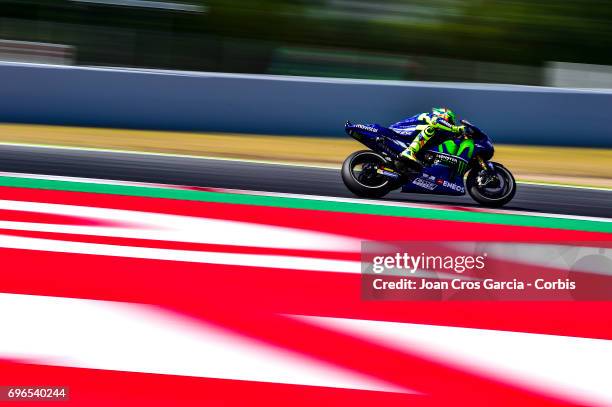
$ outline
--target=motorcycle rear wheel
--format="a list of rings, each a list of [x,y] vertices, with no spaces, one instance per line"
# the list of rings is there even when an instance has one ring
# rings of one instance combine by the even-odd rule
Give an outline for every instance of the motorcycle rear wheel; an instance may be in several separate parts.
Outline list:
[[[370,150],[362,150],[354,153],[347,157],[343,163],[341,173],[342,179],[347,188],[357,196],[369,198],[379,198],[390,192],[394,187],[390,179],[383,175],[376,173],[376,169],[380,166],[386,164],[386,160],[380,155]]]

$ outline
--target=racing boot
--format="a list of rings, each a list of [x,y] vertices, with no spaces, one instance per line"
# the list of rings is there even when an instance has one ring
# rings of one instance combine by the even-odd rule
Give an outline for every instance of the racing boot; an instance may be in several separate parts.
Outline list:
[[[417,151],[414,150],[412,145],[411,145],[403,151],[400,155],[401,158],[413,161],[414,163],[418,165],[423,165],[420,161],[416,156]]]
[[[409,146],[399,155],[400,161],[399,159],[397,165],[399,171],[404,173],[411,172],[420,171],[423,165],[420,161],[416,156],[419,151],[426,141],[417,136]]]

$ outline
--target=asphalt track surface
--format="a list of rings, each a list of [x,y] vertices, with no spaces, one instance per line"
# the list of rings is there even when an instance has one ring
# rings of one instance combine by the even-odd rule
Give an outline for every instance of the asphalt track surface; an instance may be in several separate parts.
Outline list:
[[[93,178],[200,186],[340,197],[354,197],[345,187],[341,180],[339,170],[330,169],[210,159],[68,149],[0,145],[0,171]],[[612,191],[537,185],[519,184],[515,198],[504,209],[612,218]],[[478,205],[468,196],[457,197],[411,194],[393,192],[383,199],[388,200],[474,207]]]

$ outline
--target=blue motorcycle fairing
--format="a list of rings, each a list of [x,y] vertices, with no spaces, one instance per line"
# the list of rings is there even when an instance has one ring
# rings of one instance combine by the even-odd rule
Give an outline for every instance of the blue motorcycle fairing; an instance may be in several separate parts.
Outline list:
[[[463,174],[456,173],[452,168],[439,164],[435,164],[424,169],[421,174],[411,181],[402,186],[402,192],[422,193],[429,194],[458,195],[464,195],[466,191],[463,178]]]
[[[345,126],[346,133],[360,142],[372,150],[382,154],[389,153],[391,156],[400,154],[409,144],[412,140],[412,137],[403,137],[391,129],[375,124],[354,124],[347,122]]]
[[[390,126],[389,128],[399,135],[405,136],[414,137],[414,133],[418,124],[420,124],[418,119],[421,114],[418,114],[402,120]]]
[[[474,139],[474,155],[478,155],[485,161],[491,160],[494,154],[494,147],[490,138],[486,135],[483,137]]]
[[[463,176],[468,167],[470,158],[477,155],[488,161],[493,155],[493,145],[489,137],[477,128],[473,127],[474,150],[470,157],[452,155],[438,151],[438,145],[426,148],[424,152],[429,152],[446,161],[457,164],[453,166],[437,163],[424,167],[420,175],[402,186],[402,192],[448,195],[464,195],[466,191]],[[396,158],[409,144],[412,140],[412,133],[405,135],[399,134],[396,130],[384,127],[377,124],[354,124],[347,122],[344,130],[352,137],[359,141],[367,147],[391,160]],[[396,124],[409,125],[412,117]],[[459,146],[462,140],[454,139],[454,143]],[[458,171],[456,167],[462,167],[464,171]],[[407,130],[407,126],[402,127]]]

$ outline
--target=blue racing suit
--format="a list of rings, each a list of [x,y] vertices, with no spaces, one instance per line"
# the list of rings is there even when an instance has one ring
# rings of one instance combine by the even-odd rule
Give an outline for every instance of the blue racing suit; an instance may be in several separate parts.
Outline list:
[[[412,140],[410,144],[401,154],[401,156],[418,162],[415,156],[429,140],[435,137],[440,142],[446,139],[454,138],[457,134],[461,134],[464,130],[466,126],[457,126],[452,124],[440,117],[431,113],[422,113],[417,115],[407,118],[390,126],[395,132]]]

